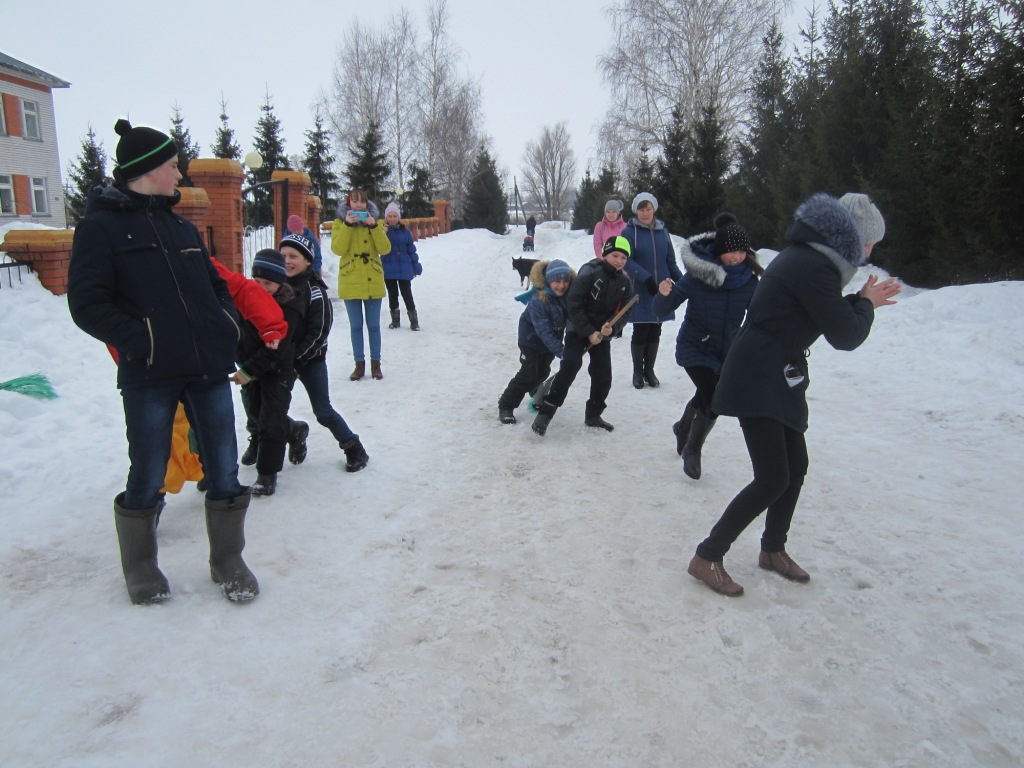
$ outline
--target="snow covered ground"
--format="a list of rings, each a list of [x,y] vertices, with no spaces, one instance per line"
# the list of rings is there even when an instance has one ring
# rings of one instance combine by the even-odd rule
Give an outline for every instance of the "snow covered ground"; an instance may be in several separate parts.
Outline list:
[[[685,574],[693,550],[750,472],[737,422],[723,418],[707,442],[701,481],[685,478],[670,429],[693,389],[671,353],[678,321],[668,324],[658,368],[661,389],[630,387],[628,336],[612,343],[616,377],[606,415],[614,434],[584,428],[585,370],[543,439],[531,433],[524,406],[515,427],[498,424],[495,401],[517,367],[518,277],[509,260],[521,254],[522,227],[505,236],[464,230],[418,243],[425,274],[413,283],[423,331],[384,330],[383,381],[348,382],[351,360],[347,321],[339,306],[329,359],[335,404],[362,438],[372,458],[366,471],[348,475],[329,433],[314,424],[306,463],[284,468],[275,497],[252,501],[246,555],[263,591],[249,606],[229,604],[209,578],[201,496],[191,484],[170,500],[160,523],[160,561],[174,595],[165,605],[136,608],[124,593],[111,506],[128,470],[123,419],[107,350],[71,324],[65,298],[49,295],[32,276],[0,288],[0,381],[45,370],[61,395],[51,402],[0,391],[0,477],[3,536],[0,540],[0,766],[430,766],[585,767],[692,766],[1024,766],[1024,515],[1024,402],[1024,283],[1006,283],[906,292],[896,306],[879,310],[870,340],[854,353],[837,353],[820,341],[812,350],[810,470],[788,547],[813,580],[800,586],[757,568],[758,522],[737,542],[725,564],[747,593],[737,600],[718,596]],[[540,228],[535,255],[580,265],[593,254],[586,233]],[[300,387],[292,411],[313,423]]]

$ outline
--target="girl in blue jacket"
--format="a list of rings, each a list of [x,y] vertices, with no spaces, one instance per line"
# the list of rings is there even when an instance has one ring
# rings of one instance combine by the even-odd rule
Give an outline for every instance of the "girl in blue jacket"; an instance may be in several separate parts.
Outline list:
[[[715,231],[690,237],[682,246],[681,257],[687,273],[677,282],[666,279],[659,286],[659,293],[653,300],[654,311],[662,314],[678,308],[684,301],[688,304],[677,336],[676,359],[694,383],[696,392],[686,406],[682,416],[673,426],[678,454],[683,457],[685,474],[694,479],[701,477],[701,452],[703,445],[717,418],[711,407],[712,400],[726,355],[739,330],[763,269],[757,262],[747,234],[731,213],[721,213],[714,220]]]
[[[391,316],[391,322],[388,327],[392,329],[400,327],[400,312],[398,306],[398,296],[400,292],[409,317],[411,331],[416,331],[420,329],[417,312],[411,289],[411,283],[414,277],[420,275],[422,271],[412,234],[400,221],[401,213],[397,204],[393,202],[385,208],[385,220],[387,235],[391,243],[391,252],[381,256]]]

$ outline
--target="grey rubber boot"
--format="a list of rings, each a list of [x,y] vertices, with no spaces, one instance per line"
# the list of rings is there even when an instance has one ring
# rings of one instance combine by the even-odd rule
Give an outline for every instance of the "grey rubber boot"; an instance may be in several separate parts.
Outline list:
[[[391,321],[387,328],[391,329],[395,329],[400,327],[400,310],[395,309],[390,310],[391,317]]]
[[[211,580],[220,585],[227,599],[233,602],[246,602],[255,598],[260,592],[256,578],[241,557],[245,545],[244,530],[245,515],[250,501],[250,490],[243,487],[243,493],[233,498],[225,500],[207,500],[205,506],[207,527],[210,547]]]
[[[701,462],[701,452],[707,437],[714,426],[717,416],[710,416],[697,409],[683,453],[684,469],[685,474],[693,479],[700,479],[702,471]]]
[[[125,493],[121,493],[114,500],[115,522],[119,545],[123,572],[129,596],[133,604],[150,604],[164,601],[171,596],[167,580],[158,567],[156,530],[159,517],[160,505],[144,510],[128,510],[121,507]]]
[[[408,314],[410,323],[410,329],[413,331],[419,331],[420,327],[418,321],[418,315],[416,310],[408,310]]]

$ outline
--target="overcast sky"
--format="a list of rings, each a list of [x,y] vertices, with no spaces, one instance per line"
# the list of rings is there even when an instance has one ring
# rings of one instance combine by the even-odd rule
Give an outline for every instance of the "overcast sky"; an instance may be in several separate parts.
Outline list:
[[[289,155],[302,153],[305,131],[312,127],[311,107],[329,83],[337,44],[346,21],[354,16],[370,26],[404,5],[418,23],[425,20],[421,4],[400,0],[379,0],[371,5],[330,0],[296,0],[292,2],[187,0],[161,5],[123,0],[53,0],[45,5],[7,0],[2,12],[4,34],[0,51],[70,82],[72,87],[54,91],[63,172],[75,160],[90,122],[112,161],[117,138],[112,126],[118,117],[128,115],[133,123],[168,130],[174,104],[180,106],[187,127],[208,157],[218,123],[221,95],[226,99],[229,122],[244,153],[250,150],[264,94],[269,91]],[[478,0],[448,0],[451,37],[463,54],[464,71],[482,84],[484,130],[492,139],[499,166],[516,175],[527,142],[538,138],[543,127],[567,120],[581,176],[595,150],[595,128],[606,111],[614,108],[597,67],[597,59],[612,40],[604,3],[519,0],[500,13]]]

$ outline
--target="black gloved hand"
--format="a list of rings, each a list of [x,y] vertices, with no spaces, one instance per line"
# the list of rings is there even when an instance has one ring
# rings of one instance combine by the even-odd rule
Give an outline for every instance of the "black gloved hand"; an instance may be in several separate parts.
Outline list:
[[[658,285],[653,277],[648,277],[645,282],[645,286],[651,295],[656,295],[658,292]]]

